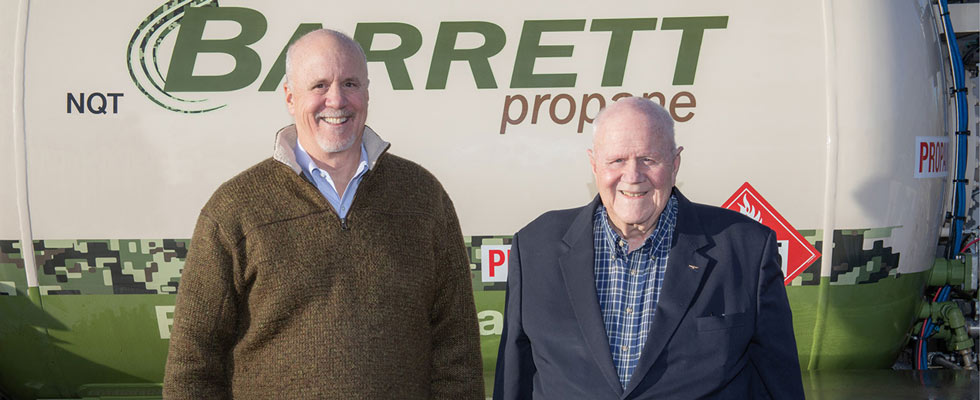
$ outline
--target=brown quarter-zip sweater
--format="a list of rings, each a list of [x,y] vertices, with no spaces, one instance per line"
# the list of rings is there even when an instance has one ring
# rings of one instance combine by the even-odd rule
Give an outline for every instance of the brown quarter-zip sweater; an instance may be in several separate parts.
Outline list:
[[[385,152],[387,145],[367,127],[363,139],[372,165],[360,185],[344,225],[317,189],[303,178],[285,146],[295,142],[295,130],[291,126],[280,131],[275,156],[257,164],[222,185],[202,209],[180,282],[164,385],[165,399],[275,398],[280,399],[424,399],[480,399],[484,398],[478,330],[467,257],[453,204],[437,180],[429,172],[414,163]]]

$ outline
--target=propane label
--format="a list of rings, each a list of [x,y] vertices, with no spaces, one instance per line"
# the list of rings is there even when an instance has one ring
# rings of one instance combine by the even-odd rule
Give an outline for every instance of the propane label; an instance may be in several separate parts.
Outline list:
[[[483,245],[481,248],[481,260],[482,282],[507,282],[507,268],[511,245]]]
[[[780,255],[784,277],[784,284],[788,284],[814,262],[821,254],[753,188],[749,183],[745,182],[723,205],[722,207],[739,212],[774,230],[777,237],[778,251]]]
[[[917,136],[915,147],[915,164],[914,178],[931,178],[944,177],[948,175],[948,145],[949,141],[947,137],[937,137]]]

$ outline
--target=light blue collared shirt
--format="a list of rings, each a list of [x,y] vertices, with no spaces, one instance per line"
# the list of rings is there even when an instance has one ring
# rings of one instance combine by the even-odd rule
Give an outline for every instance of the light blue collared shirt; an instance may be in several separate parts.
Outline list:
[[[319,168],[313,161],[297,139],[297,145],[294,151],[296,160],[306,177],[310,179],[332,207],[341,219],[345,219],[350,208],[355,194],[364,174],[368,171],[369,167],[367,153],[363,143],[360,145],[360,160],[356,172],[345,189],[342,198],[338,192],[336,186],[329,173]]]

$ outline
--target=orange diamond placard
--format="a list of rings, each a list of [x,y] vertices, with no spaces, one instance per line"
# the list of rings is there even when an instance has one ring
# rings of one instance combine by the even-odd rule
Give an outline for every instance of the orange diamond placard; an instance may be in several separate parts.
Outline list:
[[[775,231],[782,261],[782,269],[784,276],[784,284],[788,284],[822,255],[787,221],[746,181],[725,203],[722,207],[735,211],[752,218]]]

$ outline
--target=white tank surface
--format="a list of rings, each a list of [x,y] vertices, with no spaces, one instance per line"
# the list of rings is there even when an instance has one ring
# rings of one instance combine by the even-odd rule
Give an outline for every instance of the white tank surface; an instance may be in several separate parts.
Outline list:
[[[809,369],[882,368],[890,366],[905,340],[937,245],[952,153],[945,123],[948,93],[932,7],[928,0],[623,2],[528,2],[375,1],[338,5],[309,0],[274,6],[267,2],[198,0],[95,3],[62,0],[20,1],[0,18],[4,40],[0,48],[0,132],[0,198],[0,290],[0,313],[28,309],[44,318],[18,322],[19,328],[50,328],[17,349],[0,346],[0,357],[18,357],[32,350],[63,367],[47,378],[43,361],[33,367],[0,367],[0,388],[27,396],[65,396],[84,384],[160,382],[180,269],[199,209],[219,184],[270,155],[275,131],[291,122],[282,97],[282,53],[293,35],[321,26],[346,31],[362,44],[369,59],[371,102],[368,124],[392,145],[390,152],[417,161],[437,176],[453,199],[469,246],[484,348],[485,374],[491,378],[502,321],[506,249],[513,233],[545,210],[582,206],[597,194],[585,150],[591,146],[591,120],[602,106],[625,96],[644,96],[661,102],[675,117],[677,144],[685,146],[677,186],[691,200],[720,206],[747,182],[801,239],[795,246],[787,239],[786,259],[804,260],[788,267],[788,286],[802,366]],[[0,341],[13,340],[15,331],[0,331]],[[37,270],[37,284],[27,284],[30,270]],[[21,240],[35,257],[22,257]]]

